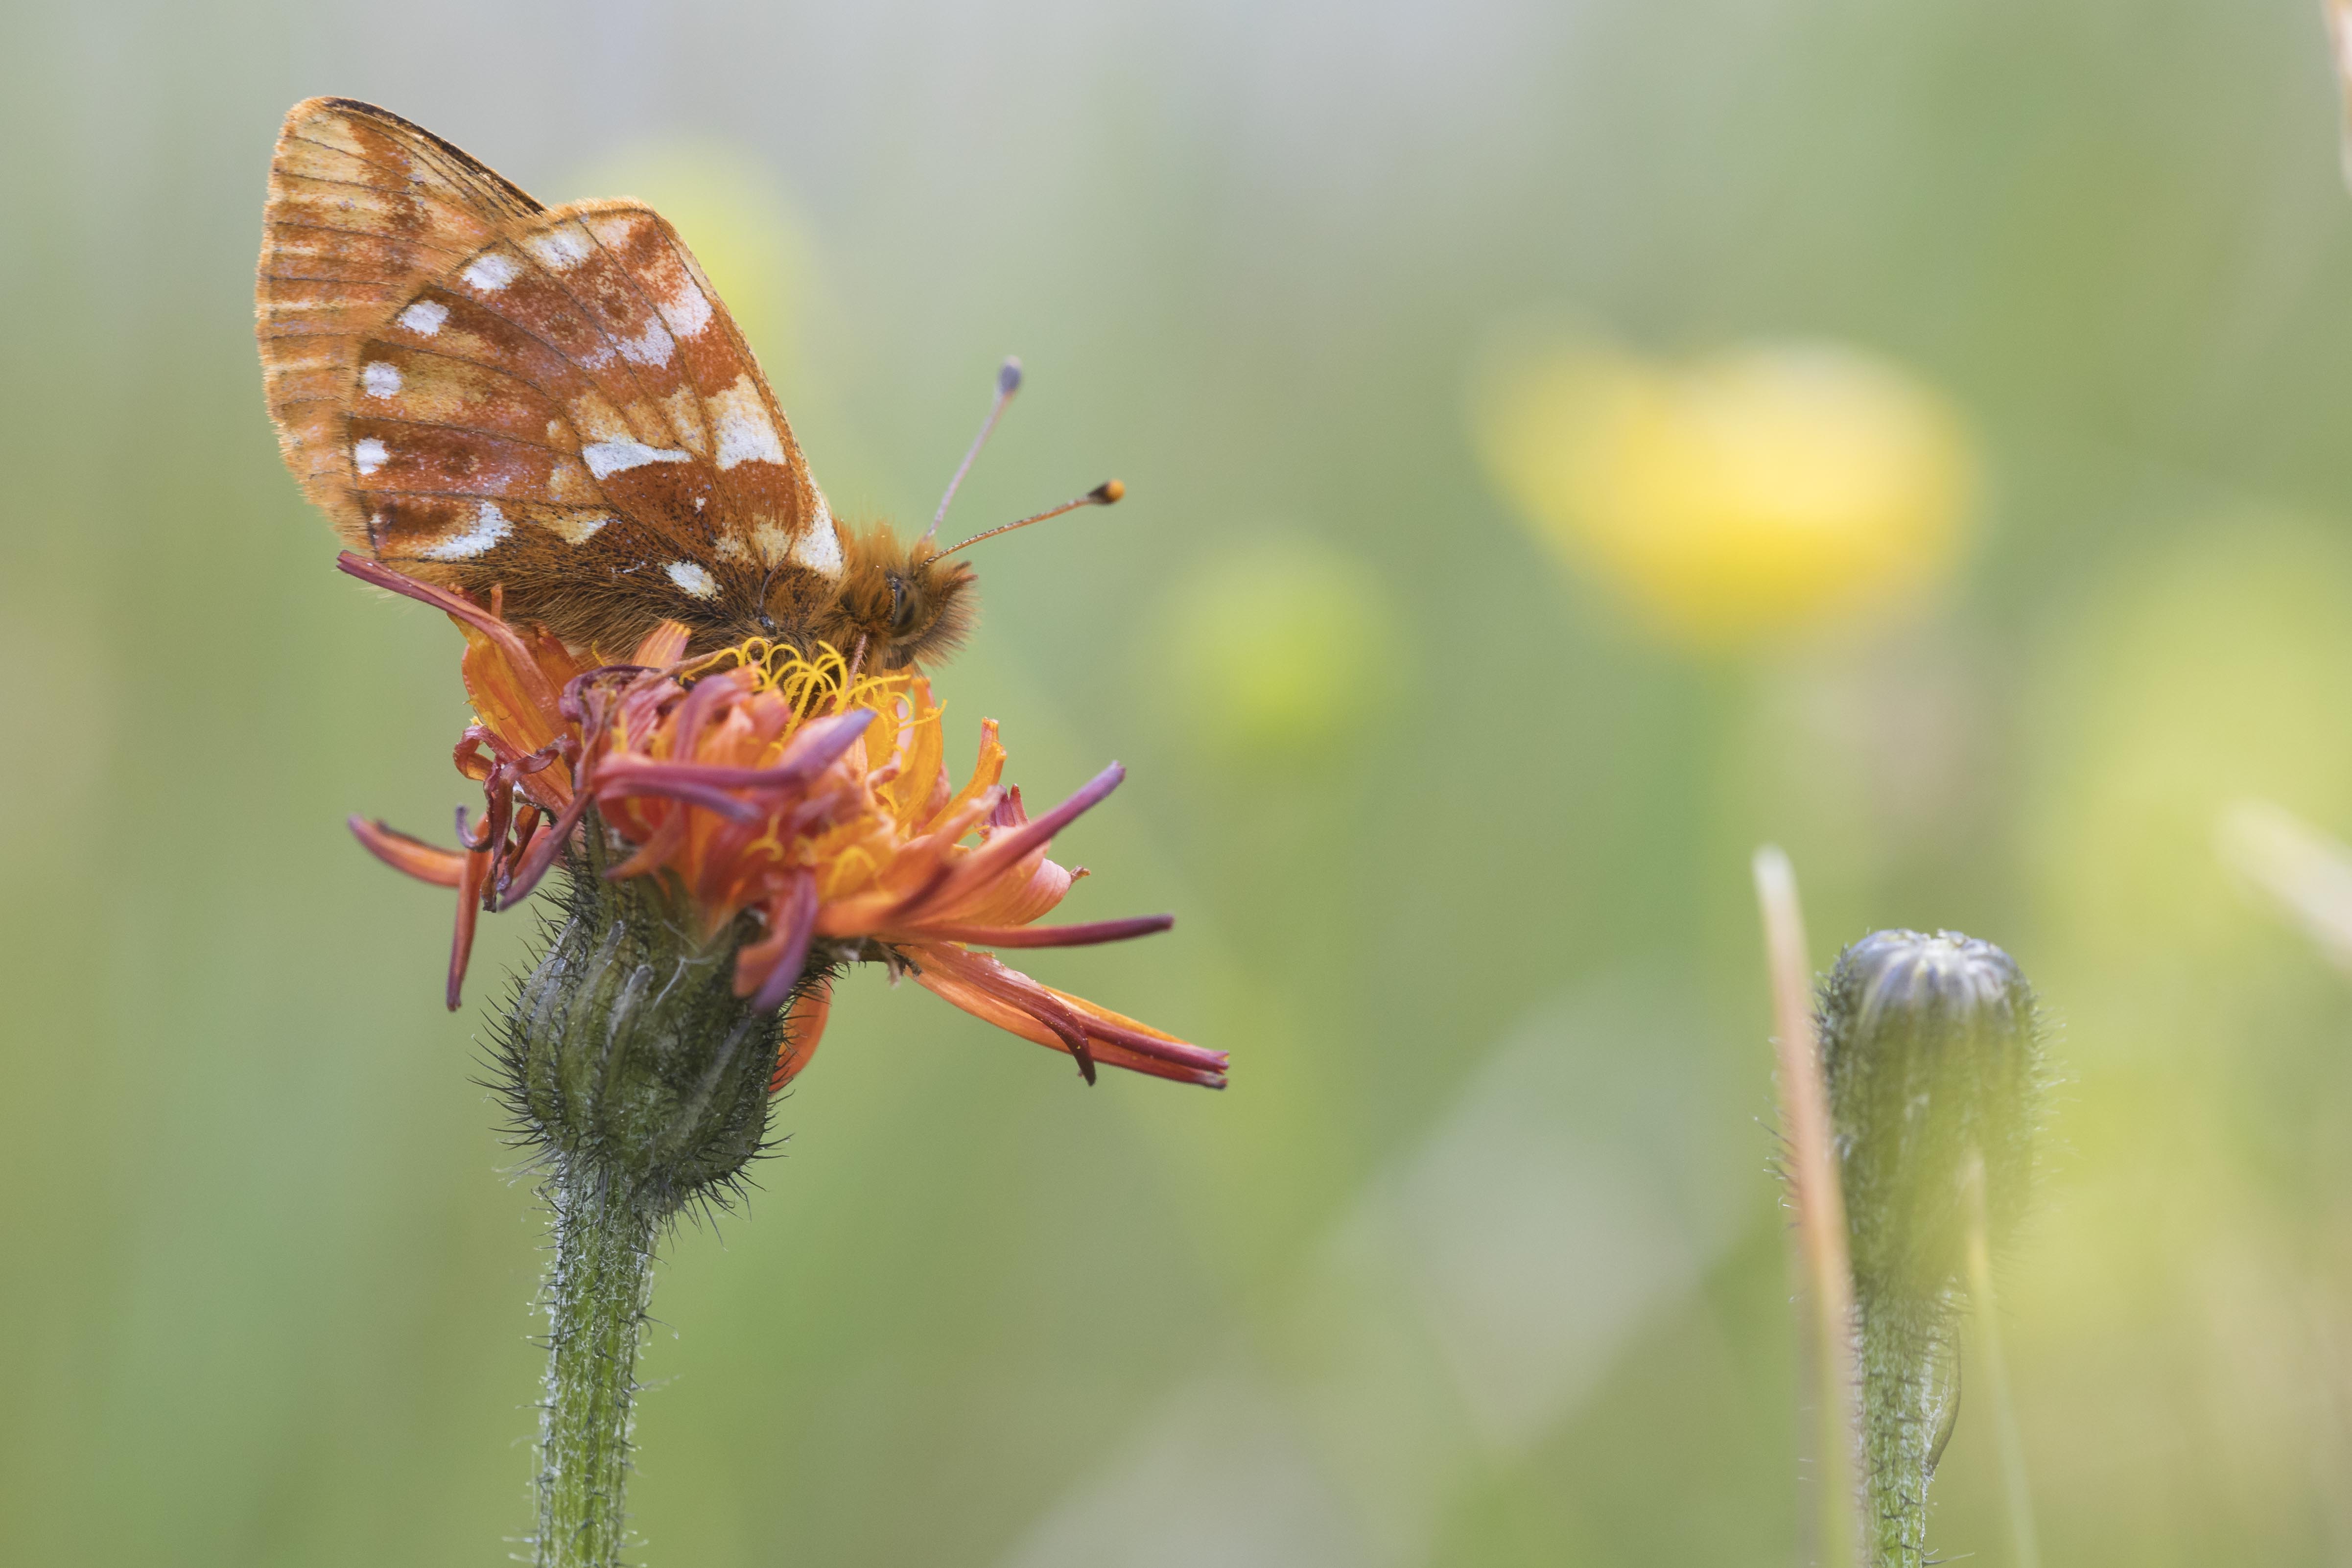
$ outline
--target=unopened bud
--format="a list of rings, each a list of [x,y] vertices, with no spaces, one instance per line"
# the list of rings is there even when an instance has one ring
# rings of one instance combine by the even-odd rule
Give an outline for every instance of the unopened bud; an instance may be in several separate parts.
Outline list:
[[[2045,1073],[2033,996],[2015,963],[1997,946],[1957,934],[1893,930],[1875,933],[1846,949],[1820,993],[1818,1027],[1853,1274],[1854,1338],[1863,1386],[1862,1438],[1874,1568],[1918,1568],[1926,1563],[1927,1489],[1960,1407],[1958,1322],[1974,1242],[1994,1249],[2012,1232],[2031,1194],[2033,1142]]]
[[[735,953],[750,932],[730,927],[703,941],[690,904],[649,875],[606,881],[587,855],[572,856],[567,910],[544,956],[521,984],[505,1023],[505,1092],[526,1138],[664,1215],[738,1173],[765,1142],[770,1089],[782,1031],[782,1012],[735,995]],[[593,845],[602,834],[592,816],[584,840]]]
[[[2044,1072],[2033,995],[2015,963],[1997,946],[1958,934],[1889,930],[1874,934],[1845,949],[1821,993],[1820,1035],[1857,1288],[1919,1296],[1931,1295],[1963,1274],[1973,1206],[1969,1190],[1971,1163],[1982,1159],[1990,1239],[1997,1249],[2026,1207],[2032,1178],[2032,1145]]]

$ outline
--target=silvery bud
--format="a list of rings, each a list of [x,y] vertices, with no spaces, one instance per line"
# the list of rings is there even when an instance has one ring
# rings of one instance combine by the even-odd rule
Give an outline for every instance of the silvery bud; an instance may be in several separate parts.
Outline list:
[[[1954,933],[1877,932],[1846,949],[1819,995],[1819,1036],[1853,1277],[1853,1341],[1862,1385],[1861,1440],[1872,1568],[1924,1568],[1927,1488],[1959,1412],[1958,1326],[1973,1242],[1992,1249],[2012,1233],[2029,1198],[2045,1070],[2033,995],[2015,963],[1997,946]]]
[[[1997,946],[1956,933],[1891,930],[1874,934],[1846,948],[1820,994],[1820,1035],[1857,1289],[1924,1298],[1962,1275],[1972,1203],[1968,1188],[1973,1161],[1982,1159],[1990,1238],[1997,1248],[2025,1210],[2032,1185],[2033,1141],[2045,1071],[2033,994],[2015,963]]]

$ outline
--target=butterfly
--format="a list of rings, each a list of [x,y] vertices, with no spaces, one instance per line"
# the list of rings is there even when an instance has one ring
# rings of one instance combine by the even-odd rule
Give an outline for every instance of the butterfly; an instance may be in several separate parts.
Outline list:
[[[857,533],[837,524],[747,342],[687,246],[660,214],[632,200],[594,200],[551,209],[449,142],[385,110],[350,99],[319,98],[294,106],[274,148],[257,287],[257,334],[268,406],[289,468],[352,549],[420,580],[499,601],[508,618],[541,626],[578,651],[618,660],[665,619],[687,624],[695,653],[763,637],[814,656],[822,643],[879,672],[951,652],[971,625],[972,572],[926,536],[903,545],[886,524]],[[1019,382],[1018,361],[1007,361],[982,442]],[[1121,497],[1116,480],[1024,523]]]

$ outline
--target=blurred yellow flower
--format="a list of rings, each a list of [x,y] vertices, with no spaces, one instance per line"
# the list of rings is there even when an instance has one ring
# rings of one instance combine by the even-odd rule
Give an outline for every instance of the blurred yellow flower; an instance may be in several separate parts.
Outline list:
[[[1624,592],[1664,635],[1687,646],[1719,647],[1872,620],[1911,600],[1949,570],[1968,514],[1976,468],[1966,431],[1941,397],[1896,367],[1851,348],[1830,344],[1758,345],[1675,367],[1601,344],[1555,340],[1544,347],[1496,356],[1478,384],[1475,434],[1501,487],[1549,545]]]

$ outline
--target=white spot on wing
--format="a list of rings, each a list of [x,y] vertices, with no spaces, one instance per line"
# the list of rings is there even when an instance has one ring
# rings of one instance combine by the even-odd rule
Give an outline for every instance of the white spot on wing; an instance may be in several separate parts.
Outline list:
[[[361,375],[362,385],[368,395],[378,398],[388,398],[397,393],[402,387],[402,377],[397,368],[390,362],[378,361],[363,364]]]
[[[439,302],[431,300],[418,300],[403,310],[397,318],[398,324],[420,336],[428,337],[434,336],[446,320],[448,313],[447,308]]]
[[[712,552],[717,559],[730,561],[748,559],[750,553],[741,540],[730,534],[722,534],[713,542]],[[698,507],[701,498],[698,497]]]
[[[462,270],[460,277],[465,283],[482,292],[494,293],[505,287],[520,272],[518,266],[508,255],[493,250],[481,255]]]
[[[812,485],[810,488],[814,500],[814,513],[808,529],[794,542],[790,559],[795,563],[826,579],[838,579],[844,571],[844,559],[838,532],[823,495]]]
[[[381,468],[387,460],[388,453],[384,443],[380,439],[370,437],[355,442],[352,450],[352,458],[358,473],[363,476],[372,475]]]
[[[675,333],[683,338],[698,337],[709,325],[713,316],[709,301],[681,268],[679,284],[672,289],[654,295],[655,301]]]
[[[593,475],[600,480],[610,475],[656,462],[673,463],[688,461],[690,454],[682,450],[656,448],[634,440],[614,440],[592,444],[583,447],[581,455]]]
[[[473,526],[465,533],[445,540],[419,553],[423,558],[436,559],[465,559],[486,553],[511,533],[511,524],[492,502],[483,501],[478,504]]]
[[[640,365],[656,366],[669,363],[674,349],[673,340],[660,321],[656,319],[648,320],[643,331],[635,337],[625,337],[616,340],[622,357]]]
[[[634,257],[634,275],[674,337],[690,339],[701,334],[712,319],[711,304],[694,283],[687,267],[662,232],[662,225],[648,213],[625,212],[595,214],[583,219],[589,231],[614,252]]]
[[[613,519],[607,515],[600,513],[567,513],[543,517],[541,520],[545,526],[567,542],[575,546],[583,544]]]
[[[747,461],[761,461],[782,465],[785,460],[781,436],[750,374],[744,373],[730,386],[707,401],[717,439],[716,466],[723,471]]]
[[[535,258],[554,271],[565,272],[585,261],[593,253],[593,243],[569,223],[524,238],[520,243]]]
[[[673,561],[665,567],[666,574],[682,591],[700,599],[716,598],[719,587],[709,572],[698,564],[687,561]]]

